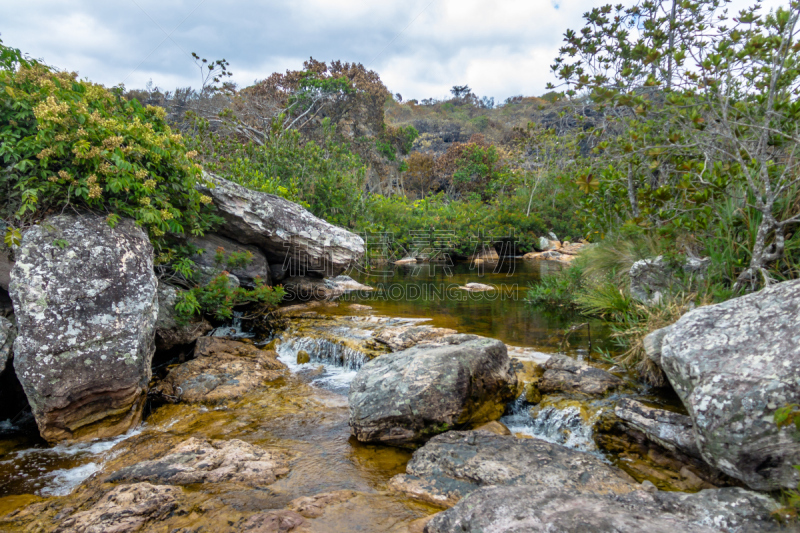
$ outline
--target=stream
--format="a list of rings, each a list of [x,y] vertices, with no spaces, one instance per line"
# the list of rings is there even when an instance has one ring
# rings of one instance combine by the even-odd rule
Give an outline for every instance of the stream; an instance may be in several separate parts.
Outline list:
[[[139,428],[115,439],[49,447],[37,436],[19,434],[9,422],[0,423],[0,514],[35,503],[68,496],[99,471],[116,469],[146,459],[192,436],[219,439],[240,439],[250,443],[281,449],[294,456],[289,474],[263,490],[225,492],[218,488],[201,488],[192,493],[198,504],[215,510],[202,515],[170,518],[169,528],[226,525],[240,512],[281,508],[294,498],[343,489],[360,491],[359,497],[335,509],[314,523],[322,531],[406,531],[409,524],[438,510],[385,489],[390,477],[403,472],[412,453],[401,449],[361,444],[349,435],[347,399],[349,384],[361,366],[383,348],[372,339],[386,328],[413,325],[428,325],[500,339],[508,345],[511,356],[523,362],[541,362],[556,352],[587,361],[631,379],[593,357],[596,349],[611,350],[608,327],[596,320],[566,335],[572,325],[587,321],[533,308],[523,302],[528,287],[556,265],[517,260],[479,270],[462,263],[449,268],[428,264],[386,268],[386,272],[350,273],[356,280],[377,290],[345,294],[337,303],[314,306],[312,314],[289,319],[289,327],[274,339],[252,339],[259,345],[275,349],[292,375],[242,398],[217,405],[165,404],[154,409]],[[543,439],[603,456],[592,440],[592,422],[618,396],[582,402],[557,398],[532,408],[522,397],[509,405],[501,421],[516,435]],[[667,408],[676,408],[674,399],[652,396],[638,386],[625,394]],[[457,289],[470,281],[498,287],[492,292],[474,293]],[[619,462],[615,457],[604,457],[610,462]]]

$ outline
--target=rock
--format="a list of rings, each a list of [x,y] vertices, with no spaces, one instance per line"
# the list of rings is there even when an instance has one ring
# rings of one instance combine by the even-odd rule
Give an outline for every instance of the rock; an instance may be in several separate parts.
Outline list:
[[[614,410],[616,416],[630,427],[644,433],[647,437],[661,446],[673,452],[679,452],[695,458],[702,458],[696,443],[691,417],[673,412],[649,407],[637,401],[624,398],[617,403]]]
[[[436,341],[446,336],[457,334],[456,330],[445,328],[438,328],[427,326],[400,326],[398,327],[390,327],[384,329],[375,336],[375,340],[380,343],[387,345],[391,350],[395,352],[404,350],[421,343],[431,341]]]
[[[454,507],[434,516],[425,529],[427,533],[461,533],[465,531],[493,533],[541,532],[554,533],[638,533],[645,531],[652,533],[750,533],[780,531],[780,525],[769,515],[776,507],[773,501],[768,497],[736,488],[709,490],[694,494],[667,492],[650,492],[639,490],[620,495],[581,493],[577,495],[567,489],[526,485],[489,487],[473,492]]]
[[[251,516],[237,527],[236,531],[251,533],[287,533],[302,528],[308,523],[302,516],[295,512],[287,510],[278,510],[261,513]]]
[[[261,350],[250,344],[219,337],[199,337],[195,349],[195,358],[172,369],[165,379],[154,388],[154,392],[169,398],[189,402],[217,402],[240,397],[250,391],[263,386],[265,382],[272,381],[286,374],[286,366],[277,359],[278,355],[275,351]]]
[[[663,340],[666,335],[670,330],[670,326],[656,330],[643,338],[643,347],[648,358],[660,368],[661,368],[661,356]]]
[[[474,283],[468,283],[464,286],[458,288],[464,290],[471,292],[478,292],[491,291],[496,290],[495,287],[488,285],[472,282]]]
[[[6,369],[8,362],[11,358],[14,339],[16,338],[16,328],[10,320],[0,316],[0,374],[2,374]]]
[[[179,292],[179,290],[161,281],[158,284],[158,315],[156,325],[156,335],[155,340],[157,350],[169,350],[179,346],[193,344],[197,339],[213,329],[210,323],[203,318],[196,316],[184,323],[179,323],[175,306]]]
[[[556,239],[552,239],[552,241],[546,237],[539,237],[537,244],[537,248],[542,251],[554,250],[560,247],[560,243]]]
[[[332,289],[341,290],[345,292],[356,291],[374,291],[375,289],[370,286],[362,284],[350,277],[345,275],[340,275],[333,278],[325,279],[325,283]]]
[[[310,362],[310,355],[307,351],[303,350],[299,350],[297,353],[297,358],[296,360],[297,364],[306,364]]]
[[[603,370],[563,355],[553,355],[543,366],[545,371],[538,385],[540,392],[544,394],[559,392],[578,392],[590,395],[603,395],[609,391],[624,386],[623,380]]]
[[[251,190],[210,174],[204,175],[214,187],[202,185],[197,188],[212,199],[224,221],[219,232],[241,243],[256,245],[264,252],[270,264],[284,263],[287,257],[292,275],[336,276],[361,259],[364,253],[364,242],[359,236],[316,217],[299,205],[277,196]]]
[[[500,261],[500,257],[494,247],[488,247],[481,252],[470,257],[470,261],[477,264],[485,262],[492,263],[496,263]]]
[[[691,415],[699,449],[705,461],[756,490],[769,490],[797,487],[800,476],[793,465],[800,464],[800,443],[794,437],[795,427],[778,428],[773,419],[775,409],[800,402],[800,279],[777,284],[756,293],[690,311],[671,327],[663,340],[661,354],[662,369]]]
[[[245,245],[215,234],[208,234],[201,237],[192,237],[189,242],[193,245],[203,250],[203,254],[196,254],[192,258],[196,265],[209,268],[216,272],[227,271],[236,277],[241,285],[248,288],[254,288],[258,277],[265,285],[270,285],[270,269],[265,256],[257,247]]]
[[[492,421],[475,428],[476,431],[487,431],[494,434],[501,435],[511,435],[510,430],[502,423],[498,421]]]
[[[413,264],[417,263],[417,262],[416,258],[410,256],[406,256],[394,262],[393,264],[399,265],[408,264]]]
[[[551,232],[548,233],[548,238],[552,241],[556,241],[560,243],[560,239],[557,237],[555,233],[551,231]]]
[[[290,301],[295,300],[305,301],[312,300],[333,300],[337,299],[344,294],[354,291],[373,291],[374,288],[359,283],[347,276],[341,275],[336,277],[327,279],[322,279],[307,277],[291,277],[284,280],[282,285],[286,291],[287,295],[286,299]]]
[[[151,374],[156,319],[158,314],[157,281],[153,271],[153,249],[144,231],[128,219],[122,219],[113,230],[102,217],[65,215],[53,217],[27,231],[16,254],[17,261],[11,274],[10,294],[14,302],[18,331],[14,347],[14,366],[34,413],[41,435],[50,442],[72,439],[82,440],[114,436],[125,432],[139,423]]]
[[[390,482],[390,488],[406,493],[410,497],[445,507],[454,505],[462,498],[481,487],[492,485],[535,485],[537,490],[562,489],[573,495],[603,493],[624,494],[637,489],[638,485],[623,472],[607,464],[599,457],[537,439],[522,439],[511,436],[503,436],[481,431],[451,431],[435,437],[415,452],[404,474],[396,475]]]
[[[348,307],[350,310],[358,312],[367,311],[374,309],[370,306],[359,304],[350,304]]]
[[[288,508],[306,518],[317,518],[323,515],[325,508],[329,505],[348,501],[353,498],[359,493],[351,490],[340,490],[332,492],[319,494],[309,497],[303,497],[293,500],[288,504]]]
[[[574,260],[576,256],[563,253],[560,251],[551,250],[544,252],[532,252],[524,255],[523,260],[538,260],[553,261],[565,264],[569,264]]]
[[[673,287],[677,282],[671,269],[661,255],[655,258],[641,260],[634,263],[629,270],[631,296],[637,300],[648,305],[654,305],[660,303],[662,299]]]
[[[255,487],[262,487],[273,483],[279,478],[289,473],[289,455],[282,451],[265,449],[236,439],[230,440],[210,440],[195,438],[189,438],[167,455],[159,459],[145,461],[121,469],[109,475],[108,482],[148,482],[172,485],[187,485],[199,483],[239,483]]]
[[[65,520],[54,530],[58,533],[129,533],[141,531],[148,526],[157,524],[170,516],[178,507],[178,499],[182,492],[180,488],[168,486],[157,486],[147,483],[118,486],[111,490],[88,510],[74,514]]]
[[[282,281],[287,275],[288,270],[288,266],[283,263],[274,263],[269,265],[271,276],[272,281],[276,283]]]
[[[0,288],[7,291],[9,289],[10,279],[10,274],[15,263],[9,259],[8,252],[4,245],[0,244]]]
[[[351,383],[349,396],[351,433],[361,442],[375,442],[399,446],[416,446],[434,435],[451,429],[498,419],[503,413],[506,403],[514,399],[517,386],[516,378],[504,344],[499,341],[471,335],[451,335],[440,339],[434,343],[426,343],[403,351],[377,357],[363,366]]]
[[[196,266],[193,281],[199,285],[202,286],[206,285],[219,276],[224,273],[227,278],[227,286],[231,289],[235,289],[241,286],[239,278],[229,272],[220,271],[218,268],[210,266]]]

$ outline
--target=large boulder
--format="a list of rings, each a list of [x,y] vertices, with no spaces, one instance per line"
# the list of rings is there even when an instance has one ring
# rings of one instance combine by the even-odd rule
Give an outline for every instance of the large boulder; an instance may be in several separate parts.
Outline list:
[[[197,339],[213,329],[210,323],[199,315],[187,320],[181,320],[175,308],[180,290],[173,287],[163,282],[158,283],[158,315],[156,325],[156,349],[164,351],[194,343]]]
[[[586,363],[564,355],[553,355],[542,367],[546,370],[539,382],[538,388],[542,394],[561,392],[577,392],[589,395],[601,395],[624,385],[624,381],[604,370],[593,367]]]
[[[755,489],[768,490],[797,487],[800,476],[794,465],[800,464],[800,443],[794,437],[795,427],[779,428],[772,419],[777,408],[800,402],[800,280],[777,284],[761,291],[715,305],[698,308],[684,315],[664,336],[660,351],[662,367],[673,387],[690,413],[700,452],[708,463]]]
[[[281,197],[251,190],[212,175],[205,175],[212,186],[199,186],[200,191],[212,198],[220,214],[225,220],[219,231],[240,243],[257,245],[266,255],[270,264],[284,264],[287,257],[291,266],[289,275],[298,276],[309,274],[321,277],[338,275],[362,257],[364,253],[364,241],[359,236],[316,217],[302,207]]]
[[[16,337],[16,329],[13,323],[9,320],[1,316],[0,317],[0,374],[2,374],[6,369],[9,359],[11,359],[13,353],[12,349],[14,340]]]
[[[0,243],[0,288],[7,291],[10,283],[10,274],[14,264],[14,262],[9,259],[8,250]]]
[[[487,487],[474,492],[459,502],[455,507],[434,516],[424,529],[428,533],[460,533],[464,532],[507,533],[535,532],[550,533],[638,533],[645,531],[652,533],[744,533],[775,532],[784,530],[770,515],[776,508],[775,503],[766,496],[736,488],[708,490],[693,494],[686,494],[662,491],[651,493],[641,490],[619,495],[584,493],[576,494],[567,488],[524,485]]]
[[[506,347],[502,342],[473,335],[451,335],[434,342],[422,344],[403,351],[381,356],[364,365],[351,383],[349,395],[351,432],[359,441],[380,443],[401,446],[414,446],[437,434],[452,429],[497,419],[503,414],[506,403],[515,397],[517,381]]]
[[[416,451],[407,466],[406,473],[395,476],[390,482],[390,487],[413,498],[446,507],[454,505],[462,498],[482,487],[493,485],[534,485],[541,491],[552,489],[563,489],[572,494],[624,494],[637,489],[639,485],[625,473],[608,464],[600,457],[537,439],[523,439],[478,430],[465,432],[451,431],[433,438],[423,447]]]
[[[207,269],[215,273],[227,271],[238,279],[242,287],[254,288],[258,277],[265,284],[270,285],[270,269],[265,255],[255,246],[244,245],[221,236],[213,234],[208,234],[201,237],[193,237],[189,242],[203,251],[191,258],[199,267]]]
[[[130,220],[124,219],[113,229],[101,216],[55,216],[27,231],[16,254],[16,263],[11,274],[10,292],[16,312],[18,334],[14,347],[14,367],[30,403],[42,437],[51,442],[72,439],[80,440],[119,435],[139,423],[151,374],[155,327],[158,312],[157,280],[153,270],[153,249],[145,232]]]

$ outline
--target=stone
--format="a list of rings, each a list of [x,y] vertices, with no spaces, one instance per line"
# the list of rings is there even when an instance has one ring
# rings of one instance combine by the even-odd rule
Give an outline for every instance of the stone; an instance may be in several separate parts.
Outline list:
[[[487,431],[499,435],[511,435],[510,430],[502,423],[498,421],[492,421],[475,428],[476,431]]]
[[[193,245],[203,250],[203,254],[196,254],[192,258],[196,265],[209,268],[217,272],[228,271],[237,278],[241,286],[253,289],[256,285],[256,278],[260,279],[265,285],[270,285],[270,268],[263,252],[254,246],[245,245],[215,234],[208,234],[201,237],[193,237],[188,241]]]
[[[623,380],[601,369],[593,367],[588,364],[564,355],[554,355],[542,365],[545,371],[538,385],[539,391],[543,394],[558,392],[578,392],[590,395],[601,395],[625,385]]]
[[[151,371],[158,306],[156,277],[153,271],[153,249],[145,232],[131,220],[123,219],[112,229],[102,216],[63,215],[50,218],[25,232],[11,275],[10,294],[15,306],[18,334],[14,347],[14,367],[32,408],[42,437],[51,442],[109,437],[124,433],[140,422]]]
[[[793,465],[800,464],[800,442],[794,438],[794,427],[779,428],[774,421],[774,413],[778,408],[800,402],[800,279],[776,284],[759,292],[732,299],[720,304],[701,307],[687,313],[674,324],[663,339],[661,354],[662,368],[691,416],[699,449],[706,462],[757,490],[771,490],[797,487],[800,475]]]
[[[178,500],[182,492],[180,488],[169,486],[159,486],[148,483],[139,483],[130,485],[123,485],[112,489],[88,510],[76,513],[66,519],[55,529],[55,533],[131,533],[141,531],[166,519],[178,508]]]
[[[395,352],[404,350],[421,343],[431,341],[435,341],[446,336],[457,334],[457,331],[449,328],[437,328],[429,326],[411,326],[386,327],[375,336],[376,341],[385,345]]]
[[[481,431],[451,431],[435,437],[415,452],[404,473],[391,478],[390,488],[400,491],[411,497],[444,507],[455,505],[461,498],[482,487],[492,485],[535,485],[538,490],[563,489],[573,495],[603,493],[624,494],[637,489],[639,485],[625,473],[607,464],[599,457],[538,439],[524,439]]]
[[[8,251],[3,244],[0,244],[0,288],[7,291],[9,289],[10,279],[10,274],[15,263],[9,259]]]
[[[673,287],[677,282],[671,269],[661,255],[655,258],[644,259],[633,263],[629,270],[630,286],[630,293],[633,298],[647,305],[654,305],[660,303],[662,299]]]
[[[277,450],[268,450],[237,439],[227,440],[209,440],[192,437],[180,444],[169,454],[158,459],[145,461],[121,469],[109,475],[108,482],[147,482],[171,485],[188,485],[202,483],[237,483],[255,487],[262,487],[272,484],[279,478],[288,474],[290,456],[285,452]]]
[[[409,264],[416,264],[417,262],[416,258],[410,256],[406,256],[396,261],[394,261],[394,264],[398,265]]]
[[[557,249],[559,247],[553,241],[558,241],[555,239],[549,239],[546,237],[539,237],[537,244],[537,248],[542,251],[546,251],[553,250]]]
[[[575,259],[576,255],[565,254],[560,251],[550,250],[551,251],[539,252],[532,252],[528,253],[523,256],[523,260],[533,260],[552,261],[564,264],[569,264]]]
[[[551,232],[548,233],[548,237],[551,241],[555,241],[560,242],[560,240],[556,235],[555,233],[551,231]]]
[[[348,501],[357,496],[357,492],[350,490],[341,490],[337,491],[324,493],[308,497],[302,497],[291,501],[287,507],[291,510],[306,518],[317,518],[323,515],[325,508],[329,505]]]
[[[466,284],[465,286],[459,287],[459,289],[464,290],[471,292],[481,292],[497,290],[492,286],[483,284],[471,282]]]
[[[312,275],[317,277],[336,276],[360,260],[364,253],[364,240],[357,235],[318,218],[299,205],[278,196],[254,191],[210,174],[204,174],[210,185],[199,185],[198,189],[204,194],[210,196],[224,221],[219,230],[220,233],[243,244],[253,244],[262,250],[266,256],[269,264],[285,264],[288,257],[289,270],[294,276]]]
[[[156,334],[155,341],[157,350],[170,350],[179,346],[189,345],[213,329],[210,323],[202,317],[196,316],[185,322],[179,321],[175,308],[180,290],[159,280],[158,287],[158,314],[156,324]]]
[[[216,267],[199,265],[194,270],[194,276],[193,281],[200,286],[208,285],[213,280],[223,274],[227,277],[227,286],[231,289],[235,289],[241,286],[239,279],[231,273],[222,271]]]
[[[219,337],[199,337],[195,349],[195,358],[172,369],[162,382],[156,385],[153,392],[174,401],[197,402],[217,402],[238,398],[250,391],[264,386],[264,383],[278,379],[286,374],[287,367],[278,360],[278,354],[273,351],[262,350],[250,344]]]
[[[13,343],[16,337],[16,328],[10,320],[0,316],[0,375],[6,370],[7,365],[13,354]]]
[[[498,419],[503,414],[506,403],[516,397],[517,380],[504,344],[499,341],[472,335],[452,335],[398,352],[377,357],[363,366],[351,383],[349,395],[351,432],[360,442],[375,442],[398,446],[416,446],[435,435],[448,430]]]
[[[535,532],[550,533],[639,533],[643,531],[650,533],[751,533],[780,531],[780,525],[769,515],[777,507],[769,497],[736,488],[708,490],[693,494],[639,490],[620,495],[583,493],[575,494],[567,489],[544,487],[537,485],[487,487],[473,492],[454,507],[434,516],[426,527],[426,533],[460,533],[464,532],[507,533]]]
[[[302,516],[295,512],[287,510],[280,510],[261,513],[252,516],[247,519],[237,527],[236,531],[251,533],[287,533],[304,527],[307,523]]]
[[[325,279],[325,283],[331,288],[341,290],[345,292],[358,291],[375,291],[373,287],[360,283],[348,276],[344,275],[340,275],[332,278]]]
[[[283,263],[273,263],[269,265],[272,281],[276,283],[281,281],[286,278],[288,270],[288,266]]]
[[[661,356],[663,340],[666,335],[670,330],[670,326],[657,330],[645,336],[642,342],[643,343],[643,347],[648,358],[660,368],[661,368]]]
[[[645,434],[651,440],[674,453],[679,452],[695,458],[702,458],[697,446],[691,417],[666,410],[653,408],[632,399],[623,398],[615,406],[614,413],[626,425]]]

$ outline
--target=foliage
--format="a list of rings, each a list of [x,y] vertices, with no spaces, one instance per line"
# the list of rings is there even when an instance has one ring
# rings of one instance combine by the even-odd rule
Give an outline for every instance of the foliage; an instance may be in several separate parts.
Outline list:
[[[539,282],[530,286],[526,296],[526,302],[532,305],[550,308],[559,308],[566,311],[577,311],[577,294],[582,289],[583,283],[582,277],[583,269],[580,265],[573,264],[562,271],[554,274],[544,275]]]
[[[796,489],[783,491],[783,507],[774,512],[774,516],[783,522],[796,521],[800,518],[800,483]],[[800,441],[800,405],[796,404],[790,404],[776,410],[774,414],[774,420],[778,427],[783,427],[791,425],[795,426],[794,438]],[[800,466],[795,466],[796,469],[800,470]]]
[[[1,47],[4,67],[0,72],[0,155],[4,167],[0,175],[0,194],[5,199],[0,208],[0,216],[11,228],[10,233],[31,224],[51,212],[68,206],[107,213],[111,225],[122,216],[131,217],[147,231],[156,246],[164,246],[166,237],[183,234],[201,235],[218,220],[212,213],[211,199],[197,192],[195,185],[201,178],[201,168],[191,160],[195,154],[187,151],[184,139],[166,124],[163,108],[142,107],[137,101],[126,101],[101,86],[77,79],[77,74],[56,71],[39,63],[25,60],[17,53]]]
[[[249,316],[258,316],[263,315],[274,309],[281,301],[285,295],[283,288],[279,286],[274,288],[264,284],[260,278],[255,278],[255,289],[246,289],[242,287],[231,287],[227,273],[223,271],[204,286],[196,286],[189,290],[180,292],[175,308],[181,318],[187,320],[196,314],[205,314],[220,320],[228,320],[233,318],[234,308],[245,306],[249,308]]]

